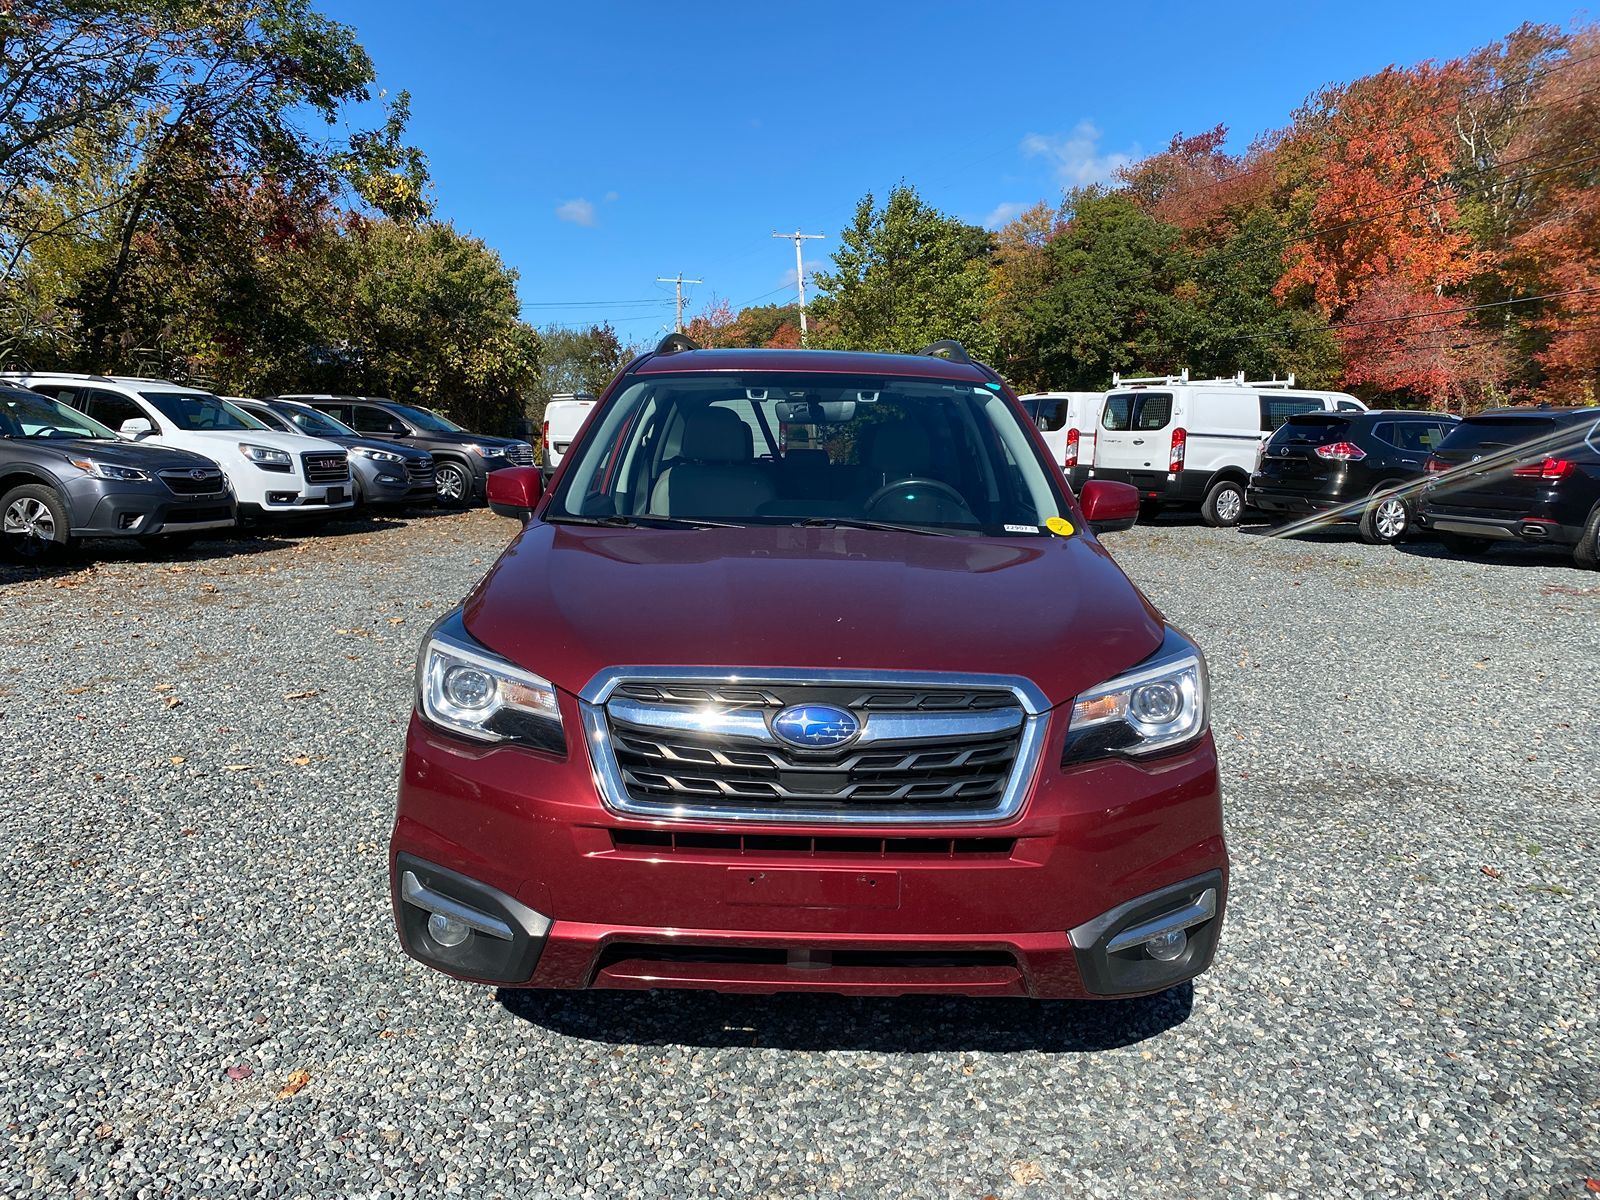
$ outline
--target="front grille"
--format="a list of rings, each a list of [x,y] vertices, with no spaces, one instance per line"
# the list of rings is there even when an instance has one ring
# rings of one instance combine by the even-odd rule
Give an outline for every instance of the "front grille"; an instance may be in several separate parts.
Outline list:
[[[218,469],[170,469],[159,472],[159,477],[169,490],[178,495],[209,495],[224,491],[224,474]]]
[[[737,682],[682,679],[627,679],[613,682],[602,703],[586,705],[585,717],[601,746],[602,783],[614,808],[657,817],[788,822],[857,823],[969,822],[1014,816],[1037,754],[1043,707],[1024,703],[1022,689],[995,684],[900,682],[894,679],[799,681],[740,678]],[[795,705],[825,705],[848,710],[861,725],[854,739],[835,749],[796,748],[773,732],[773,717]],[[877,839],[862,839],[861,853],[928,852],[892,848]],[[807,853],[828,852],[817,844],[801,845],[784,848]],[[717,849],[751,851],[743,838]],[[960,853],[946,842],[940,854]]]
[[[434,463],[431,456],[425,459],[408,459],[406,464],[407,478],[414,483],[432,483],[435,476]]]
[[[514,465],[523,466],[529,466],[534,465],[534,454],[532,446],[526,443],[516,442],[507,447],[508,457]]]
[[[956,838],[759,835],[615,829],[611,834],[613,847],[624,852],[643,852],[651,854],[788,856],[792,855],[836,857],[845,854],[897,859],[1009,858],[1016,848],[1015,838]]]
[[[303,467],[306,481],[311,484],[327,484],[344,482],[349,479],[348,458],[344,453],[318,452],[302,454]]]

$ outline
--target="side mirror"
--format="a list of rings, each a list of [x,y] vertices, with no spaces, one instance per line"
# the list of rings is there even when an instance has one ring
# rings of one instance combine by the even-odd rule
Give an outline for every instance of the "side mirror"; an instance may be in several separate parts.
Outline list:
[[[151,421],[143,417],[136,417],[125,420],[119,427],[119,433],[123,436],[134,440],[138,440],[148,436],[152,436],[156,431]]]
[[[544,482],[541,468],[534,466],[515,466],[493,471],[487,476],[487,496],[489,507],[498,515],[520,519],[524,524],[529,521],[543,494]]]
[[[1096,533],[1128,529],[1136,524],[1139,511],[1139,495],[1136,488],[1128,484],[1105,480],[1091,480],[1085,483],[1080,498],[1080,505],[1084,518]]]

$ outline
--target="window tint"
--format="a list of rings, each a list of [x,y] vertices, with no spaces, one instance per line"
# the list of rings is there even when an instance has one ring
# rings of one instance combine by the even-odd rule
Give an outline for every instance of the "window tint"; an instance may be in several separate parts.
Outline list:
[[[319,403],[312,405],[316,410],[324,413],[348,425],[352,420],[352,408],[351,404],[329,403]]]
[[[250,415],[262,423],[270,430],[284,432],[296,432],[280,415],[274,411],[263,406],[255,406],[239,406]]]
[[[1069,400],[1063,397],[1034,397],[1023,400],[1023,406],[1039,429],[1044,432],[1054,432],[1063,428],[1067,423],[1069,412]]]
[[[1494,449],[1517,445],[1531,440],[1550,436],[1556,432],[1556,422],[1552,419],[1513,417],[1482,417],[1465,420],[1453,426],[1443,444],[1443,448],[1452,451],[1463,451],[1484,448]]]
[[[1336,408],[1340,411],[1354,411],[1358,412],[1362,410],[1360,405],[1348,400],[1341,400],[1337,402]]]
[[[84,411],[95,420],[117,431],[125,421],[136,418],[150,419],[138,404],[131,399],[116,393],[96,390],[85,394]]]
[[[1319,400],[1305,397],[1281,396],[1261,396],[1260,401],[1263,431],[1275,432],[1293,415],[1323,410],[1323,406]]]
[[[1429,453],[1442,441],[1447,427],[1435,422],[1409,421],[1396,424],[1397,442],[1402,448],[1415,453]]]
[[[1163,429],[1172,417],[1173,399],[1170,393],[1141,393],[1114,395],[1108,399],[1102,418],[1103,428],[1116,431],[1128,430],[1147,431]]]
[[[407,432],[403,423],[385,411],[377,408],[362,405],[353,407],[353,415],[347,420],[359,432],[394,434],[403,434]]]
[[[1134,397],[1130,395],[1115,395],[1108,398],[1102,414],[1102,424],[1105,429],[1115,431],[1127,430],[1130,426]]]
[[[1379,440],[1392,446],[1398,446],[1402,443],[1397,440],[1396,427],[1393,422],[1382,422],[1373,427],[1372,436]]]

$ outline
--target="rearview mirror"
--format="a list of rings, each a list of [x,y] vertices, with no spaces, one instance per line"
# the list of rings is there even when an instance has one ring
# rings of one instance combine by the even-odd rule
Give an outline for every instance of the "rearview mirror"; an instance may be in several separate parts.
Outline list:
[[[119,433],[123,436],[135,440],[155,434],[155,429],[151,421],[143,417],[134,417],[126,420],[119,426]]]
[[[1139,508],[1139,495],[1136,488],[1128,484],[1105,480],[1091,480],[1085,483],[1080,496],[1080,505],[1084,518],[1096,533],[1129,529],[1136,524]]]
[[[505,468],[489,473],[487,480],[487,496],[489,507],[498,515],[519,519],[525,524],[529,521],[542,496],[544,484],[541,468],[533,466],[518,466]]]

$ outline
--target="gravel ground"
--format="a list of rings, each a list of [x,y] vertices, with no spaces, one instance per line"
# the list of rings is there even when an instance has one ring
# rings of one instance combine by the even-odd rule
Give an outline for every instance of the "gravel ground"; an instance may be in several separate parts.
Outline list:
[[[1129,572],[1210,654],[1236,876],[1218,963],[1189,990],[1129,1005],[505,992],[457,984],[402,957],[389,927],[383,862],[414,648],[423,627],[485,571],[512,526],[482,513],[351,525],[321,538],[202,543],[186,557],[150,561],[109,546],[49,574],[0,566],[0,762],[0,1192],[72,1196],[604,1196],[1093,1197],[1583,1196],[1600,1169],[1600,910],[1599,581],[1550,551],[1452,561],[1424,543],[1401,551],[1364,547],[1343,531],[1291,542],[1167,522],[1107,539]]]

